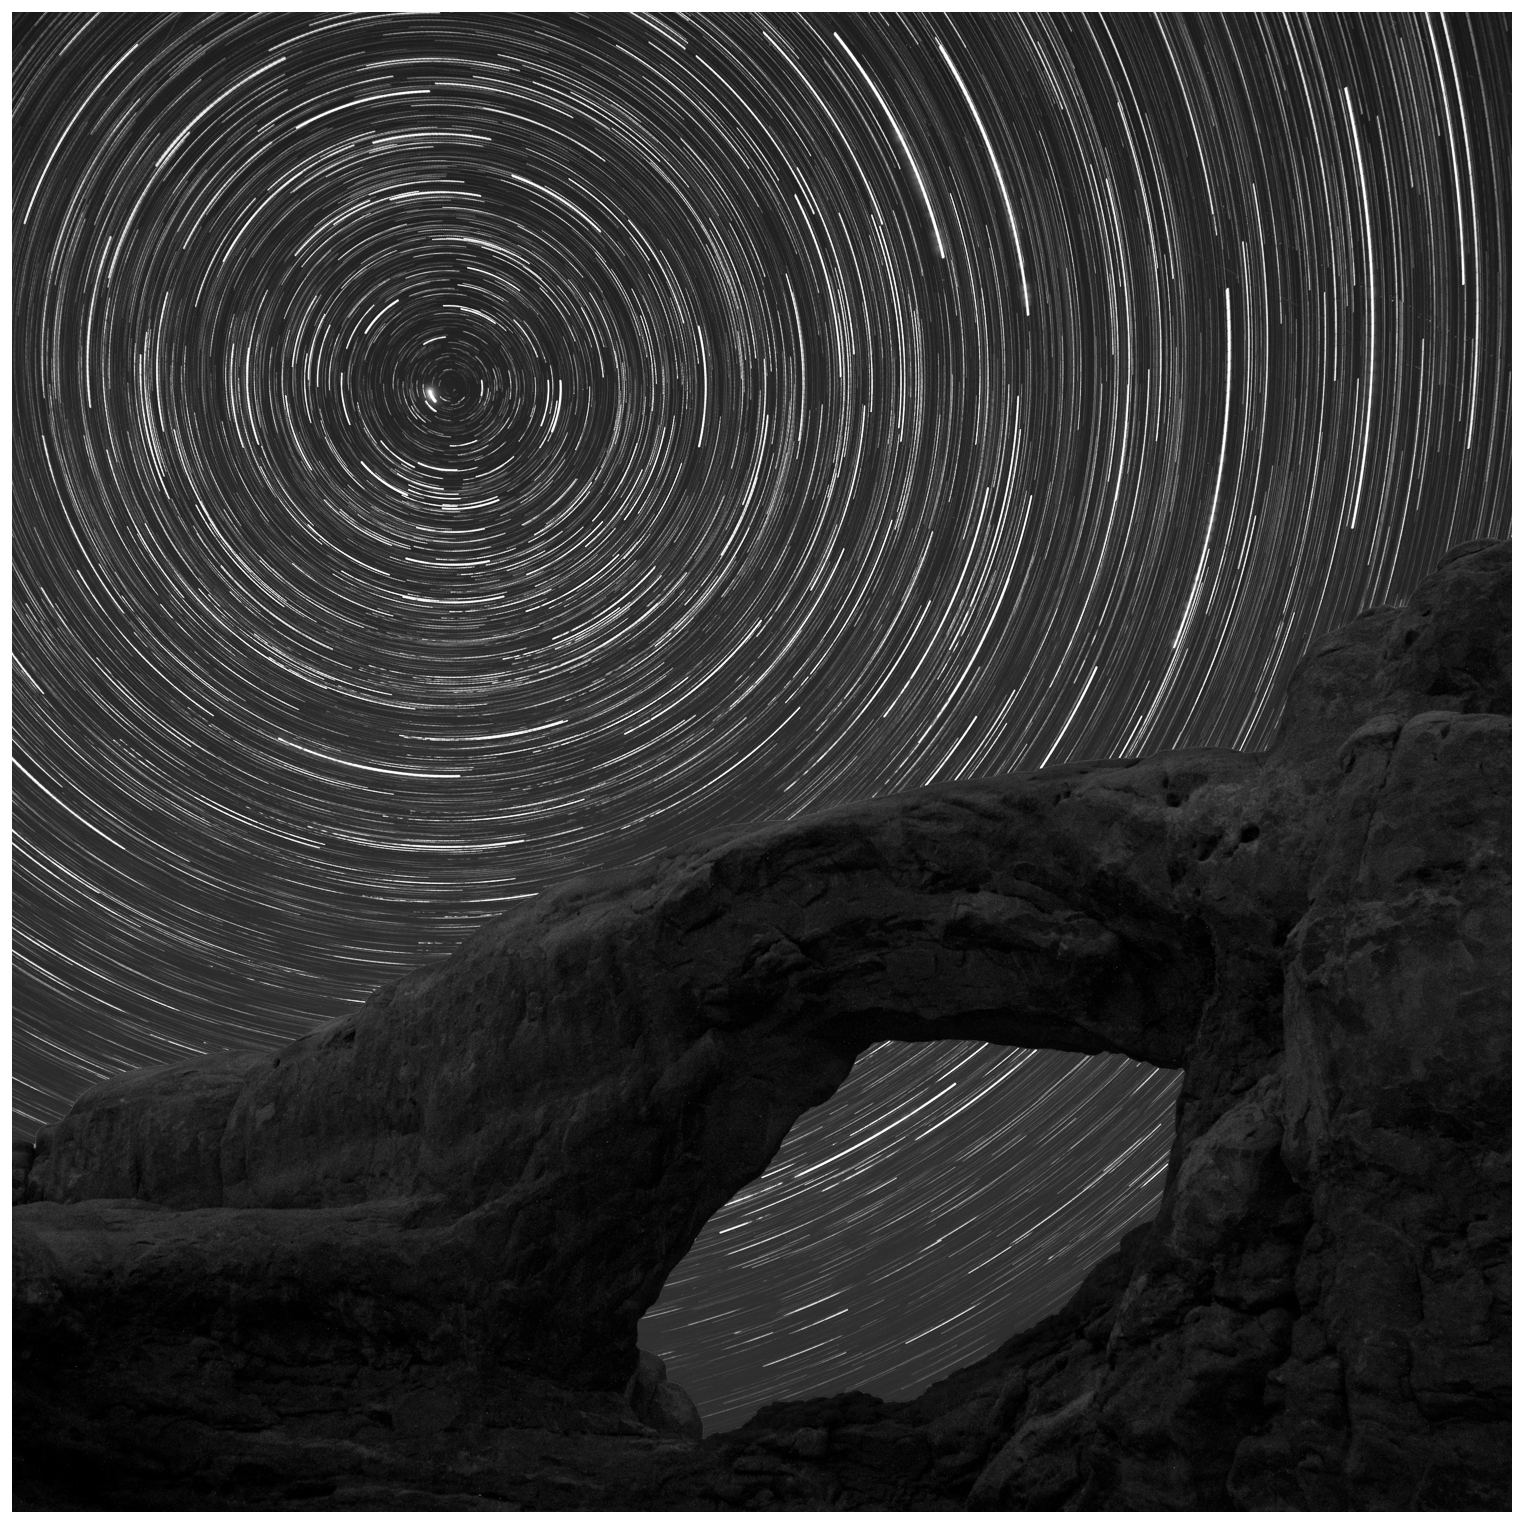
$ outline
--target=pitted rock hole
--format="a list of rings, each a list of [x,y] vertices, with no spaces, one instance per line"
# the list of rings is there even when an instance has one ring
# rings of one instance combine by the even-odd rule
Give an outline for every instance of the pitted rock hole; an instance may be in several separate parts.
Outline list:
[[[710,1220],[640,1325],[640,1345],[665,1359],[668,1377],[689,1392],[710,1434],[736,1428],[767,1402],[861,1389],[887,1399],[905,1399],[1063,1305],[1092,1266],[1111,1252],[1124,1232],[1157,1213],[1173,1134],[1180,1074],[1114,1055],[1085,1056],[970,1042],[895,1042],[868,1048],[831,1099],[800,1117],[764,1175],[741,1190]]]

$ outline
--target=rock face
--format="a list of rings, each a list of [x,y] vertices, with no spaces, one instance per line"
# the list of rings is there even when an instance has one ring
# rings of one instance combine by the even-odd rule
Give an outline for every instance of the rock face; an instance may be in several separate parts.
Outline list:
[[[674,853],[634,874],[568,884],[274,1055],[226,1056],[147,1069],[98,1086],[15,1160],[16,1506],[54,1508],[1296,1508],[1509,1506],[1509,545],[1482,542],[1454,550],[1404,608],[1373,609],[1323,642],[1293,675],[1281,736],[1261,755],[1209,750],[1077,765],[876,801]],[[862,1048],[884,1039],[959,1038],[1127,1056],[1186,1071],[1161,1215],[1094,1270],[1069,1307],[906,1404],[855,1395],[767,1408],[740,1431],[700,1441],[696,1411],[635,1342],[636,1324],[709,1215],[763,1170],[797,1116],[832,1093]]]

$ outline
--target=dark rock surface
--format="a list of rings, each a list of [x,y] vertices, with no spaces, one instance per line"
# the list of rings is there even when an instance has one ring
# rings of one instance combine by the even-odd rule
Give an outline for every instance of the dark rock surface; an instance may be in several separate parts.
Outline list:
[[[279,1052],[161,1065],[97,1086],[14,1160],[15,1506],[51,1508],[1503,1508],[1509,1504],[1509,545],[1456,549],[1404,607],[1374,609],[1323,641],[1293,675],[1282,733],[1268,753],[1196,752],[1070,766],[862,804],[673,854],[633,874],[568,884]],[[1095,1269],[1067,1308],[905,1404],[855,1394],[767,1408],[741,1429],[699,1442],[693,1406],[635,1346],[635,1325],[710,1214],[763,1169],[800,1112],[826,1098],[873,1041],[946,1037],[1125,1055],[1186,1071],[1161,1214]]]

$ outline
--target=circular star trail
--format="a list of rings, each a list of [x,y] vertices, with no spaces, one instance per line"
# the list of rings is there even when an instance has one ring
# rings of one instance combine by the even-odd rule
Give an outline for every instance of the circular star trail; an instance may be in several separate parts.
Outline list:
[[[53,13],[16,18],[14,156],[15,1124],[27,1136],[99,1077],[187,1052],[282,1043],[546,884],[724,828],[944,781],[1185,745],[1264,746],[1287,673],[1318,632],[1407,592],[1449,543],[1508,533],[1508,16],[350,15]],[[646,1327],[675,1368],[730,1370],[711,1413],[834,1382],[907,1391],[1053,1302],[1156,1194],[1173,1081],[1098,1061],[931,1047],[869,1053],[830,1107],[805,1119],[772,1172],[714,1221]],[[940,1246],[873,1291],[855,1280],[883,1223],[921,1223]],[[723,1258],[780,1288],[778,1305],[689,1272]],[[991,1268],[1010,1322],[980,1322],[976,1264],[1021,1237]],[[841,1210],[870,1160],[873,1211]]]

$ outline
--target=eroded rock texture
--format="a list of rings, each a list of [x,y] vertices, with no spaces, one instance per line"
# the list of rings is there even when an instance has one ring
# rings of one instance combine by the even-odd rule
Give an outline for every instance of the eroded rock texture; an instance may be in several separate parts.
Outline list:
[[[1453,550],[1405,608],[1372,609],[1315,649],[1292,679],[1281,737],[1262,755],[1210,750],[1073,766],[876,801],[677,852],[631,876],[581,881],[542,898],[277,1054],[211,1058],[138,1072],[95,1088],[18,1160],[14,1277],[17,1506],[341,1508],[1186,1508],[1507,1507],[1509,1495],[1509,545],[1484,543]],[[1124,1055],[1186,1071],[1161,1215],[1094,1271],[1068,1308],[906,1404],[855,1395],[768,1408],[741,1430],[699,1442],[693,1406],[635,1346],[636,1324],[709,1215],[764,1168],[796,1117],[828,1096],[871,1042],[948,1037]]]

